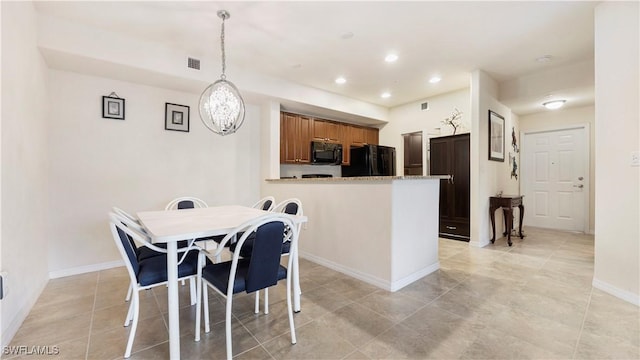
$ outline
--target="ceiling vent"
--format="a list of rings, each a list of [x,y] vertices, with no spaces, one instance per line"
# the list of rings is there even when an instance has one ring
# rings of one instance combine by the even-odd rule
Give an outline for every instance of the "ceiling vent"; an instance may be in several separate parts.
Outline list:
[[[199,70],[200,70],[200,60],[198,59],[193,58],[189,57],[188,60],[188,68]]]
[[[421,110],[429,110],[429,107],[428,102],[425,102],[421,104]]]

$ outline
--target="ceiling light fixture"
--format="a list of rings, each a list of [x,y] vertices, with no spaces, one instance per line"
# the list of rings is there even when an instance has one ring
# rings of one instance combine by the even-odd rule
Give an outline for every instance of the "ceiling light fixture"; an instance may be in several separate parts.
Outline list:
[[[381,94],[381,97],[384,98],[388,98],[392,95],[388,92],[385,92]]]
[[[557,109],[563,106],[566,101],[567,100],[552,100],[554,101],[549,101],[542,104],[545,107],[552,110]]]
[[[388,54],[385,58],[385,62],[391,63],[397,61],[398,59],[398,55],[391,53],[392,54]]]
[[[433,84],[437,83],[441,81],[441,78],[437,76],[432,76],[434,77],[430,78],[429,82]]]
[[[342,84],[346,83],[346,79],[343,77],[339,77],[335,79],[335,83],[338,84]]]
[[[234,133],[240,128],[244,121],[245,113],[245,107],[244,102],[238,90],[234,84],[226,80],[225,69],[226,71],[226,56],[224,44],[225,36],[224,22],[231,16],[226,10],[221,10],[216,13],[222,19],[221,34],[222,73],[219,79],[205,89],[200,98],[199,105],[199,111],[201,119],[205,126],[215,133],[223,136]]]

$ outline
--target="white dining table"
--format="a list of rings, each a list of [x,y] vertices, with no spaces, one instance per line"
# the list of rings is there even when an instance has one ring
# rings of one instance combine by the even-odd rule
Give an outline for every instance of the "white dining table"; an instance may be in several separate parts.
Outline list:
[[[167,243],[167,261],[168,301],[170,358],[179,360],[180,354],[179,312],[177,246],[178,241],[208,237],[218,235],[224,235],[245,222],[269,213],[269,212],[249,207],[234,205],[203,208],[138,212],[137,216],[154,243]],[[294,280],[294,309],[300,311],[300,291],[298,282]],[[308,221],[307,216],[285,215],[292,219],[296,225]],[[291,254],[292,257],[298,254]]]

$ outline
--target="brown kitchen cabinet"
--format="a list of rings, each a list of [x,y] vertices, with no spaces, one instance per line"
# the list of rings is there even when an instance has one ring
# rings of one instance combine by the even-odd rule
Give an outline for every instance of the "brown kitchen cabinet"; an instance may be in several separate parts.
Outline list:
[[[451,175],[451,180],[441,180],[440,192],[439,235],[441,237],[465,241],[469,241],[470,237],[470,134],[465,134],[430,138],[430,175]]]
[[[281,113],[280,155],[280,162],[290,164],[310,164],[310,146],[312,134],[312,127],[313,119],[309,117],[290,113]]]
[[[313,140],[318,141],[322,141],[335,143],[340,142],[340,124],[333,122],[324,120],[314,119],[313,122]]]
[[[379,143],[379,129],[375,128],[365,128],[365,143],[368,144],[378,145]]]
[[[280,159],[282,164],[309,164],[311,156],[310,151],[312,141],[323,141],[333,143],[341,143],[343,147],[343,158],[342,165],[350,165],[350,146],[363,146],[366,144],[379,144],[379,129],[347,124],[334,121],[286,112],[281,112]]]

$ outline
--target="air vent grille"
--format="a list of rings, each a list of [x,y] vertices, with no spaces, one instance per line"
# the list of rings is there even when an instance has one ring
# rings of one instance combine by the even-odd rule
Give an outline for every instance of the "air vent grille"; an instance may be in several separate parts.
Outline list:
[[[193,58],[189,57],[188,60],[188,67],[192,69],[200,70],[200,60],[198,59]]]

